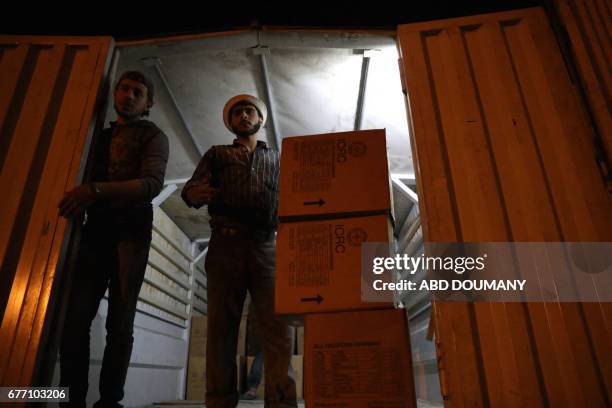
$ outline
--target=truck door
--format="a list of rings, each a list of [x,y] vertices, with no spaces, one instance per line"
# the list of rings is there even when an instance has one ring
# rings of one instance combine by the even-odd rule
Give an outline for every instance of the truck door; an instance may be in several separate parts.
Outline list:
[[[44,37],[0,36],[0,185],[4,194],[0,204],[0,309],[1,313],[0,341],[0,385],[27,385],[31,383],[44,323],[48,315],[50,292],[56,276],[56,268],[62,261],[66,247],[66,230],[69,224],[58,216],[57,204],[65,192],[81,180],[90,139],[95,126],[94,112],[100,107],[98,102],[114,45],[111,37]]]
[[[399,26],[398,34],[401,62],[413,133],[412,145],[418,184],[420,209],[425,242],[553,242],[557,241],[592,242],[612,240],[612,201],[595,159],[592,128],[576,83],[569,75],[544,10],[536,8]],[[611,332],[612,303],[465,303],[435,302],[433,314],[442,393],[447,407],[508,406],[609,406],[612,386]]]

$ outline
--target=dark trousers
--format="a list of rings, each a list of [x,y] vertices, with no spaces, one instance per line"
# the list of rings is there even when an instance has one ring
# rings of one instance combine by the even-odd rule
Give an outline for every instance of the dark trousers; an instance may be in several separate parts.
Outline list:
[[[297,407],[294,374],[290,367],[292,346],[289,326],[277,317],[274,310],[275,260],[275,240],[273,234],[266,240],[255,239],[239,234],[229,236],[213,229],[205,264],[207,276],[208,312],[208,333],[206,355],[206,407],[211,408],[232,408],[237,405],[238,397],[236,382],[236,366],[235,361],[239,326],[246,292],[250,291],[262,336],[265,371],[265,404],[266,408]]]
[[[133,343],[133,326],[138,295],[144,278],[151,238],[151,227],[146,225],[133,228],[109,224],[103,225],[85,225],[80,246],[60,348],[60,386],[70,387],[70,403],[62,405],[72,407],[85,407],[88,384],[88,376],[90,352],[90,328],[106,289],[109,289],[108,308],[106,323],[106,339],[99,386],[101,397],[96,406],[107,407],[120,406],[119,402],[124,396],[124,389]]]

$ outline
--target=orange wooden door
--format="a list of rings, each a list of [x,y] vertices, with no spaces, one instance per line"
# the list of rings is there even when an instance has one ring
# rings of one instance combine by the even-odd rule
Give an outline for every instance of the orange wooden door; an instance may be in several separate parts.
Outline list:
[[[577,85],[571,82],[544,10],[536,8],[399,26],[398,38],[412,130],[412,146],[418,183],[420,210],[425,241],[434,242],[489,242],[494,241],[539,242],[569,241],[580,242],[612,241],[612,201],[596,165],[589,118],[578,96]],[[435,302],[434,307],[435,333],[442,391],[446,407],[483,406],[506,407],[568,406],[610,407],[612,387],[611,322],[611,303],[463,303]]]
[[[7,302],[0,310],[4,310],[0,331],[0,385],[30,385],[57,265],[63,251],[66,221],[58,217],[57,204],[65,191],[78,182],[83,173],[84,156],[93,128],[92,118],[105,73],[108,68],[114,41],[109,37],[28,37],[0,36],[0,187],[4,193],[0,204],[0,249],[2,293]]]

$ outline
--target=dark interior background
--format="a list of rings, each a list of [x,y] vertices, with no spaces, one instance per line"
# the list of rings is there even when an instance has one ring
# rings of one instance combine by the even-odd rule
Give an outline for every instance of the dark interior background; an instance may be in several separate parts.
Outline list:
[[[195,2],[188,5],[169,2],[123,2],[119,5],[107,2],[74,3],[68,7],[53,2],[34,6],[30,4],[14,2],[10,7],[15,9],[9,12],[9,3],[5,3],[0,18],[0,33],[7,34],[56,35],[109,35],[118,40],[127,40],[222,30],[231,28],[268,25],[334,28],[353,28],[394,29],[399,24],[545,5],[547,0],[407,0],[334,1],[322,2],[300,1],[271,2],[261,1],[239,2],[224,0],[220,2],[207,1]]]

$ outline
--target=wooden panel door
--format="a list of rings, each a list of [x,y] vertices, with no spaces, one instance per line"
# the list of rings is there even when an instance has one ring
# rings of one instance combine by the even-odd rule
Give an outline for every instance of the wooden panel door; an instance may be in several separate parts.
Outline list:
[[[1,304],[3,311],[0,332],[0,385],[30,385],[39,346],[39,342],[57,266],[62,253],[67,222],[58,217],[57,204],[65,191],[75,185],[83,173],[84,153],[93,129],[92,117],[107,68],[114,41],[109,37],[28,37],[0,36],[0,185],[4,196],[0,203],[0,254],[3,298],[8,302]]]
[[[418,183],[420,209],[425,241],[433,242],[544,242],[567,241],[581,242],[612,241],[612,201],[596,165],[589,120],[578,96],[577,85],[571,83],[545,12],[539,8],[398,26],[398,39],[412,131],[412,146]],[[611,303],[464,303],[434,302],[435,334],[442,392],[447,407],[587,406],[598,407],[610,406],[612,385],[611,324]]]

